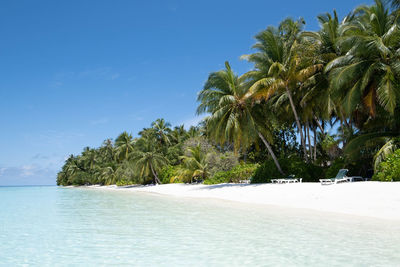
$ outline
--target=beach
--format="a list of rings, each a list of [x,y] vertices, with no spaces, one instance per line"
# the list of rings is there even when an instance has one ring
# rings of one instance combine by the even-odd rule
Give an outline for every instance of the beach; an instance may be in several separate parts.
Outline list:
[[[291,208],[308,209],[317,211],[338,213],[359,216],[364,216],[382,219],[396,220],[400,220],[400,183],[364,182],[357,182],[355,183],[347,183],[324,186],[318,183],[273,184],[230,184],[208,185],[198,184],[194,185],[184,184],[170,184],[151,186],[136,186],[128,187],[106,186],[86,186],[89,188],[104,190],[112,190],[136,192],[142,192],[166,195],[183,198],[206,198],[257,204],[279,206]]]

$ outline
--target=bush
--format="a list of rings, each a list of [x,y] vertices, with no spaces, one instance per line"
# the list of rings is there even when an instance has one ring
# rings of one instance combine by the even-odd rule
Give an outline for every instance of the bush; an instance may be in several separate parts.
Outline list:
[[[206,161],[209,168],[209,173],[211,177],[218,172],[223,171],[227,171],[231,170],[234,166],[238,165],[238,157],[232,152],[228,152],[222,153],[215,151],[214,152],[208,153],[206,157]]]
[[[345,159],[340,157],[340,158],[335,159],[331,165],[327,170],[326,173],[325,178],[331,178],[336,177],[337,174],[339,170],[345,168],[346,164]]]
[[[225,183],[229,183],[230,179],[230,172],[228,171],[220,171],[216,173],[210,178],[205,179],[203,183],[207,185],[218,184]]]
[[[122,180],[118,180],[116,183],[117,186],[123,186],[130,185],[134,184],[134,182],[130,180],[124,179],[120,179]]]
[[[163,167],[159,174],[159,177],[162,184],[167,184],[169,183],[174,182],[175,179],[174,179],[178,174],[178,166],[174,166],[168,165],[164,167]]]
[[[259,164],[240,164],[231,169],[229,172],[231,176],[231,178],[230,182],[238,183],[241,180],[247,180],[252,178],[255,173],[256,170],[259,166]]]
[[[381,162],[377,169],[377,170],[373,177],[373,180],[382,181],[400,181],[400,149],[398,149],[391,155],[389,155],[385,161]]]
[[[260,166],[257,164],[239,164],[231,169],[230,171],[220,171],[214,174],[212,177],[205,180],[204,183],[210,185],[210,184],[231,183],[237,183],[241,181],[239,180],[247,180],[251,178],[254,174],[255,170]]]
[[[311,163],[305,163],[302,159],[297,156],[292,156],[288,158],[283,158],[279,159],[279,162],[283,171],[286,175],[283,175],[279,172],[272,159],[268,160],[261,165],[255,172],[254,176],[251,180],[251,183],[267,183],[271,182],[271,179],[284,178],[294,173],[295,177],[302,178],[304,182],[316,182],[324,176],[324,170],[322,167],[315,165]]]

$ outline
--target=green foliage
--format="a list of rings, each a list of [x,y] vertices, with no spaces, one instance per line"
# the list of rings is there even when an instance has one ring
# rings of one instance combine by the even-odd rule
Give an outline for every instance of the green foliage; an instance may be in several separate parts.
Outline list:
[[[251,180],[251,183],[267,183],[271,182],[271,179],[284,178],[291,174],[295,175],[295,177],[302,178],[304,182],[316,182],[320,179],[324,177],[324,170],[322,167],[315,165],[311,163],[306,163],[298,156],[292,156],[288,158],[283,158],[279,159],[280,164],[286,176],[282,175],[278,170],[272,160],[268,160],[259,166],[255,172],[254,176]]]
[[[199,93],[197,113],[205,113],[209,116],[197,127],[191,127],[187,132],[182,124],[173,128],[163,119],[158,119],[140,132],[138,139],[126,132],[121,133],[114,142],[109,138],[98,148],[85,148],[79,156],[69,156],[57,177],[57,185],[64,185],[146,183],[190,182],[203,180],[207,183],[237,182],[252,177],[252,183],[268,182],[273,178],[283,178],[279,168],[287,175],[294,174],[305,182],[317,181],[324,177],[334,177],[340,168],[347,167],[352,175],[364,175],[374,168],[376,172],[374,179],[385,181],[399,178],[396,154],[390,155],[399,147],[400,117],[400,43],[399,10],[392,10],[383,0],[375,0],[373,5],[358,7],[340,22],[337,12],[319,15],[320,30],[315,32],[303,32],[304,20],[285,19],[276,27],[270,26],[255,36],[254,53],[242,57],[253,63],[253,69],[241,75],[236,74],[227,61],[224,69],[210,74],[203,88]],[[237,153],[244,161],[263,162],[253,173],[256,165],[238,165]],[[325,131],[327,124],[338,131],[331,135]],[[396,9],[400,6],[398,1],[389,1]],[[325,176],[323,166],[329,166]],[[296,143],[298,136],[301,144]]]
[[[382,181],[400,181],[400,149],[398,149],[392,154],[387,157],[386,160],[380,163],[377,169],[377,171],[373,177],[373,180]]]
[[[238,159],[236,155],[232,152],[228,151],[229,152],[222,153],[215,151],[211,153],[208,153],[206,158],[208,169],[209,167],[209,176],[211,177],[218,172],[224,172],[231,170],[234,166],[238,165]]]
[[[176,178],[178,174],[179,168],[178,166],[166,165],[168,166],[164,166],[160,172],[160,179],[162,183],[162,184],[166,184],[176,182],[178,182],[178,178],[177,180]]]
[[[205,179],[203,183],[207,185],[218,184],[225,183],[229,183],[230,181],[230,172],[228,171],[220,171],[216,173],[211,178]]]
[[[337,174],[339,170],[345,168],[346,166],[346,161],[344,158],[340,157],[340,158],[335,159],[330,166],[326,171],[325,178],[329,179],[330,178],[336,177]]]
[[[117,181],[116,184],[118,186],[125,186],[135,184],[134,182],[130,180],[121,179]]]
[[[204,183],[210,185],[210,184],[231,183],[238,183],[242,180],[248,180],[253,176],[255,171],[259,166],[258,164],[240,164],[227,171],[220,171],[215,173],[212,177],[205,180]]]

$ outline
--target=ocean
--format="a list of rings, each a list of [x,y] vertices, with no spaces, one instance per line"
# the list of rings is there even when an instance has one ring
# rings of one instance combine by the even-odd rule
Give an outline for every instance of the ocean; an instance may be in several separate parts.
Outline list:
[[[400,266],[400,222],[303,210],[257,205],[243,204],[219,200],[172,197],[146,193],[78,188],[63,188],[52,186],[0,187],[0,266],[205,266]]]

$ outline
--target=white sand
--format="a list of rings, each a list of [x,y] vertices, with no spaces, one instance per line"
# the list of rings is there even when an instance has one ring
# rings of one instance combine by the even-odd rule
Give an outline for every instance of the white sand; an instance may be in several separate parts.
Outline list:
[[[340,213],[361,216],[365,216],[385,219],[400,220],[400,183],[362,182],[346,183],[324,186],[317,183],[241,185],[237,184],[207,185],[196,185],[174,184],[151,186],[143,186],[127,188],[123,188],[114,186],[102,187],[98,187],[104,189],[130,191],[134,192],[136,191],[161,194],[179,197],[204,198],[210,198],[249,203],[263,204],[294,208],[310,209],[320,211]]]

